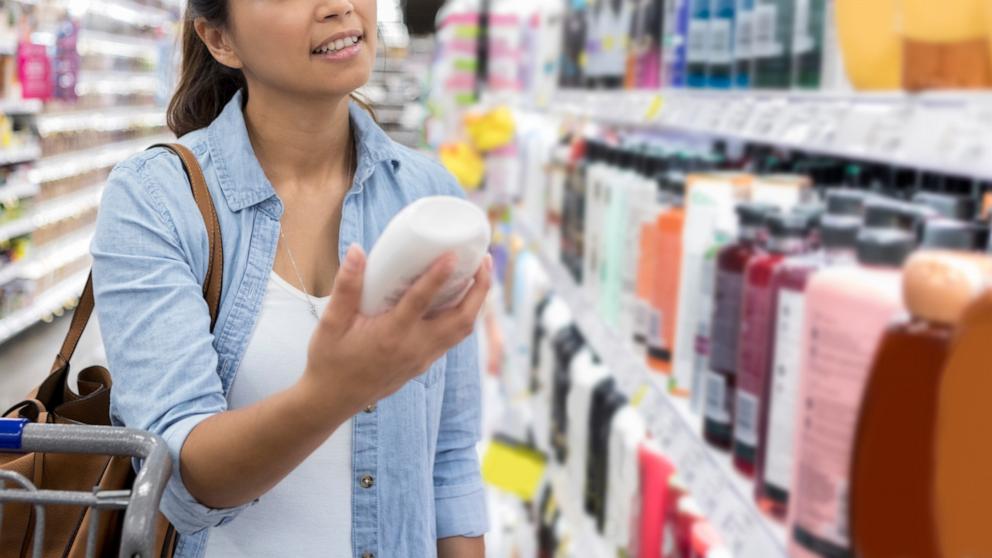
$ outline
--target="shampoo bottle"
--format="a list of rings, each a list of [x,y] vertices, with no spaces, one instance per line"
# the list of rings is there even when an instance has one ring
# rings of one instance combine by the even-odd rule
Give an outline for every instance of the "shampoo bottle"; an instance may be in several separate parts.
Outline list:
[[[395,306],[409,287],[439,258],[446,253],[454,253],[457,259],[454,272],[430,304],[430,312],[437,312],[457,305],[474,282],[474,276],[485,256],[490,242],[490,226],[485,213],[472,203],[455,197],[443,196],[432,196],[419,199],[402,209],[389,223],[368,256],[362,292],[361,313],[371,316],[378,315]]]
[[[858,233],[858,265],[828,268],[813,276],[807,289],[805,329],[803,343],[804,361],[797,431],[796,488],[791,512],[789,554],[798,558],[823,557],[852,552],[848,516],[850,459],[859,408],[874,356],[886,327],[902,314],[902,281],[900,267],[914,247],[915,237],[904,230],[869,228]]]

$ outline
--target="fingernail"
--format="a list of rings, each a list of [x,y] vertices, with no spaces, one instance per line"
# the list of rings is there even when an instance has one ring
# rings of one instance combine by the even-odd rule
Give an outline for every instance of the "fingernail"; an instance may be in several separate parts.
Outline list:
[[[357,244],[351,244],[346,252],[344,264],[343,266],[346,271],[353,272],[358,271],[359,265],[359,255],[358,253],[359,249]]]

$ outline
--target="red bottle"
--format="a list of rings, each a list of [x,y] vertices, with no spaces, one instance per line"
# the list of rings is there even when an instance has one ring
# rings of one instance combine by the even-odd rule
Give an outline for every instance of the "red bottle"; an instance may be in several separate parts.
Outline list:
[[[733,407],[736,376],[739,331],[744,285],[744,273],[748,264],[754,257],[763,253],[759,240],[766,215],[771,209],[764,204],[743,203],[736,208],[739,221],[739,237],[737,242],[722,249],[717,257],[717,265],[713,312],[711,323],[709,370],[705,378],[704,437],[709,444],[720,449],[730,450],[733,439]]]
[[[828,212],[820,224],[819,239],[823,250],[810,254],[786,258],[777,269],[772,281],[775,312],[770,369],[760,405],[759,438],[756,468],[755,497],[760,509],[783,522],[787,517],[789,496],[793,486],[794,464],[794,437],[802,355],[802,338],[805,315],[805,290],[810,277],[822,268],[856,263],[855,252],[864,196],[861,192],[833,191],[827,196]]]
[[[785,257],[803,252],[810,226],[810,215],[795,213],[790,215],[777,214],[768,216],[766,223],[769,234],[765,247],[768,253],[752,258],[745,271],[745,281],[738,346],[737,374],[733,454],[735,468],[749,478],[755,474],[762,414],[762,402],[771,365],[774,345],[774,328],[776,308],[773,286],[773,276]]]

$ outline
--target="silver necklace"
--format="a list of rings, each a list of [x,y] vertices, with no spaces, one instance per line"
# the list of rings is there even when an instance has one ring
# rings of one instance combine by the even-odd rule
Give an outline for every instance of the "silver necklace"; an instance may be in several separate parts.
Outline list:
[[[306,298],[309,308],[311,314],[314,318],[319,320],[319,316],[317,308],[309,291],[307,290],[306,285],[299,270],[294,257],[284,233],[280,227],[280,235],[282,242],[301,288]]]
[[[313,297],[308,290],[299,269],[283,230],[280,225],[280,237],[284,246],[292,267],[299,283],[300,287],[306,298],[311,315],[319,321],[319,314]],[[353,172],[352,165],[354,144],[349,136],[349,143],[348,156],[346,165],[347,173],[346,183],[350,183],[353,179]]]

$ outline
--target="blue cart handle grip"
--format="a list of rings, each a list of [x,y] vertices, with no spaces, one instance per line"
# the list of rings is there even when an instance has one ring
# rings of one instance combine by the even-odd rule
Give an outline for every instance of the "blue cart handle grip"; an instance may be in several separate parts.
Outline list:
[[[27,419],[6,419],[0,419],[0,449],[13,450],[20,450],[22,446],[22,439],[24,427],[31,422]]]

